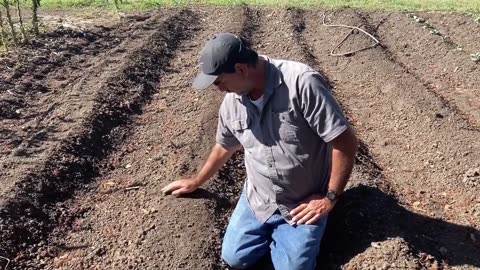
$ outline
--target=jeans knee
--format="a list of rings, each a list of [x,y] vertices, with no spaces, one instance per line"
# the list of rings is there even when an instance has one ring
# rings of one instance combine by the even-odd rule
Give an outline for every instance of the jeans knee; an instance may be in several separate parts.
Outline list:
[[[296,257],[292,257],[290,258],[278,261],[272,258],[274,266],[275,269],[280,270],[314,270],[316,265],[316,257],[310,258]]]
[[[246,269],[249,265],[246,259],[247,258],[242,257],[239,253],[233,250],[228,250],[224,248],[222,248],[221,256],[225,263],[226,263],[231,267],[235,269]]]

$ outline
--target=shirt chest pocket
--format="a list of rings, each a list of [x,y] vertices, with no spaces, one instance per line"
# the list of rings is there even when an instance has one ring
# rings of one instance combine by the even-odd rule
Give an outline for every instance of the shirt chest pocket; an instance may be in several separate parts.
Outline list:
[[[294,111],[292,110],[289,110],[281,112],[272,112],[273,121],[272,122],[274,130],[274,133],[278,133],[277,134],[276,138],[286,142],[298,142],[298,137],[299,128],[298,123],[295,118]]]
[[[231,122],[231,124],[234,135],[237,139],[242,145],[245,149],[249,149],[253,147],[255,142],[253,132],[252,134],[251,126],[251,122],[250,118],[246,117],[248,118],[234,119]]]

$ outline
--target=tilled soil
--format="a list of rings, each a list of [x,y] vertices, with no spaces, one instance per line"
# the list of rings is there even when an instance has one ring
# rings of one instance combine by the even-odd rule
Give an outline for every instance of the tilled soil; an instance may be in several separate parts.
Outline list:
[[[480,21],[477,20],[478,16],[465,16],[460,14],[450,13],[421,12],[422,13],[414,13],[421,18],[425,19],[425,22],[433,26],[437,29],[442,36],[453,43],[458,45],[461,50],[468,54],[476,53],[480,51],[478,44],[478,40],[480,39]]]
[[[369,148],[374,158],[383,170],[385,180],[389,182],[393,188],[394,195],[405,208],[401,210],[406,214],[411,211],[412,215],[396,215],[383,219],[386,237],[401,235],[421,257],[425,253],[433,256],[444,265],[457,266],[468,264],[480,266],[474,254],[478,254],[478,244],[470,234],[477,235],[479,222],[478,207],[478,186],[468,185],[463,180],[468,170],[478,168],[478,153],[480,135],[477,129],[456,111],[464,108],[452,101],[446,101],[434,91],[415,72],[405,68],[406,64],[398,61],[392,54],[393,49],[389,47],[388,39],[401,33],[395,31],[381,35],[376,33],[376,26],[361,12],[349,10],[340,10],[330,14],[330,23],[354,25],[363,25],[380,39],[382,46],[361,52],[349,58],[337,59],[326,57],[317,58],[330,79],[335,82],[335,92],[350,115],[357,131]],[[313,16],[320,11],[310,11],[305,13],[306,23],[305,38],[315,55],[327,55],[329,50],[339,41],[326,37],[334,35],[338,29],[322,26],[322,21]],[[345,43],[345,47],[358,48],[367,45],[368,39],[359,34],[354,34],[350,42]],[[380,29],[394,15],[384,14],[383,24],[379,24]],[[469,82],[470,78],[465,74],[463,80]],[[394,17],[392,21],[398,23],[401,19]],[[318,34],[320,29],[327,34]],[[403,30],[408,26],[404,23]]]
[[[461,34],[458,28],[455,32],[455,37],[460,37],[455,41],[444,27],[437,29],[436,20],[422,22],[420,14],[415,20],[413,14],[389,14],[373,13],[361,15],[371,27],[376,26],[376,32],[386,50],[396,62],[400,64],[428,89],[439,96],[452,111],[468,122],[472,128],[480,132],[480,101],[478,97],[480,93],[480,69],[479,64],[471,60],[471,55],[474,51],[473,47],[476,29],[479,33],[480,27],[468,24],[463,25],[464,31],[470,32],[472,38],[468,38],[465,33]],[[478,50],[479,45],[477,33],[476,44]],[[404,36],[408,32],[408,39]],[[441,118],[442,112],[438,112]]]
[[[159,189],[171,181],[194,174],[200,167],[214,142],[217,110],[223,96],[214,90],[194,91],[189,86],[197,71],[197,56],[206,39],[214,32],[229,31],[245,36],[261,54],[305,62],[321,72],[327,79],[362,141],[352,179],[344,196],[331,214],[318,261],[319,269],[480,269],[480,199],[480,161],[479,65],[468,58],[478,44],[466,32],[479,36],[478,27],[472,27],[469,16],[428,13],[417,14],[354,10],[265,9],[244,6],[236,8],[165,9],[124,19],[114,27],[97,27],[86,31],[63,29],[52,31],[19,52],[1,59],[0,96],[1,133],[0,244],[0,266],[15,269],[226,269],[219,257],[221,239],[245,176],[241,153],[235,156],[207,186],[187,197],[163,196]],[[381,45],[342,57],[331,56],[330,52],[347,36],[335,52],[345,52],[369,46],[373,42],[359,31],[323,25],[323,13],[327,24],[342,24],[361,27],[379,39]],[[272,268],[268,256],[252,269]],[[428,19],[429,27],[425,28],[418,16]]]
[[[241,9],[234,24],[228,22],[233,16],[199,9],[192,12],[184,20],[192,20],[186,30],[192,32],[189,40],[179,43],[178,49],[169,66],[170,72],[161,77],[151,102],[144,107],[142,114],[133,119],[132,134],[112,156],[106,165],[110,170],[96,180],[95,197],[83,197],[76,201],[76,205],[88,209],[87,217],[76,220],[74,226],[78,228],[62,239],[57,239],[57,244],[65,247],[53,260],[53,267],[60,269],[71,269],[79,266],[86,269],[127,268],[152,269],[210,269],[219,262],[213,249],[219,244],[215,236],[219,233],[209,213],[206,202],[212,196],[219,195],[205,190],[192,199],[165,197],[160,193],[161,187],[181,176],[189,176],[200,164],[212,145],[214,129],[212,116],[216,114],[222,96],[212,91],[206,92],[196,92],[189,88],[190,82],[196,74],[198,47],[202,45],[213,32],[222,31],[240,32],[242,23]],[[73,250],[69,247],[83,247]]]
[[[140,40],[151,34],[160,17],[151,18],[147,15],[126,21],[114,28],[99,27],[88,31],[77,31],[69,29],[59,29],[48,33],[37,40],[33,40],[31,45],[19,49],[18,53],[2,59],[0,86],[2,90],[0,102],[1,106],[0,112],[2,124],[2,131],[0,144],[2,157],[2,170],[0,175],[14,181],[5,181],[0,190],[3,197],[21,178],[16,175],[22,176],[47,160],[58,145],[70,135],[80,131],[75,130],[93,109],[97,92],[102,82],[112,77],[122,64],[128,52],[141,44]]]

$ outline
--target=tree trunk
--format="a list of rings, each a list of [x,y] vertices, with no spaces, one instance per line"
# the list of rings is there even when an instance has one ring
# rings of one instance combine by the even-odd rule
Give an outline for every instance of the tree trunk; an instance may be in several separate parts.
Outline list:
[[[20,28],[23,38],[24,42],[27,42],[28,40],[28,39],[23,22],[23,20],[20,7],[20,0],[16,0],[17,8],[17,12],[19,20]]]
[[[34,31],[35,35],[39,36],[38,19],[38,13],[37,15],[38,8],[40,4],[40,0],[32,0],[32,27]]]
[[[10,25],[12,37],[15,45],[18,45],[18,41],[12,19],[11,18],[9,5],[8,0],[3,0],[3,4],[5,8],[8,24]]]
[[[3,17],[0,9],[0,29],[1,33],[2,43],[6,51],[8,52],[8,42],[6,32],[3,23]]]

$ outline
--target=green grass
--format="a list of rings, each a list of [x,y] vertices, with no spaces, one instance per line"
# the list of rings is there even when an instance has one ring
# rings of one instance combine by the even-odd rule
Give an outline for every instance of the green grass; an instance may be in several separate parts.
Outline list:
[[[247,0],[243,1],[239,0],[127,0],[120,5],[122,9],[129,10],[137,10],[153,8],[163,6],[207,5],[221,5],[232,6],[244,3],[252,5],[267,6],[285,6],[308,7],[327,7],[331,8],[340,7],[346,7],[372,9],[395,10],[422,11],[452,11],[468,13],[480,14],[480,0],[345,0],[341,1],[337,0]],[[42,7],[46,8],[79,7],[93,6],[114,8],[113,0],[41,0]]]

